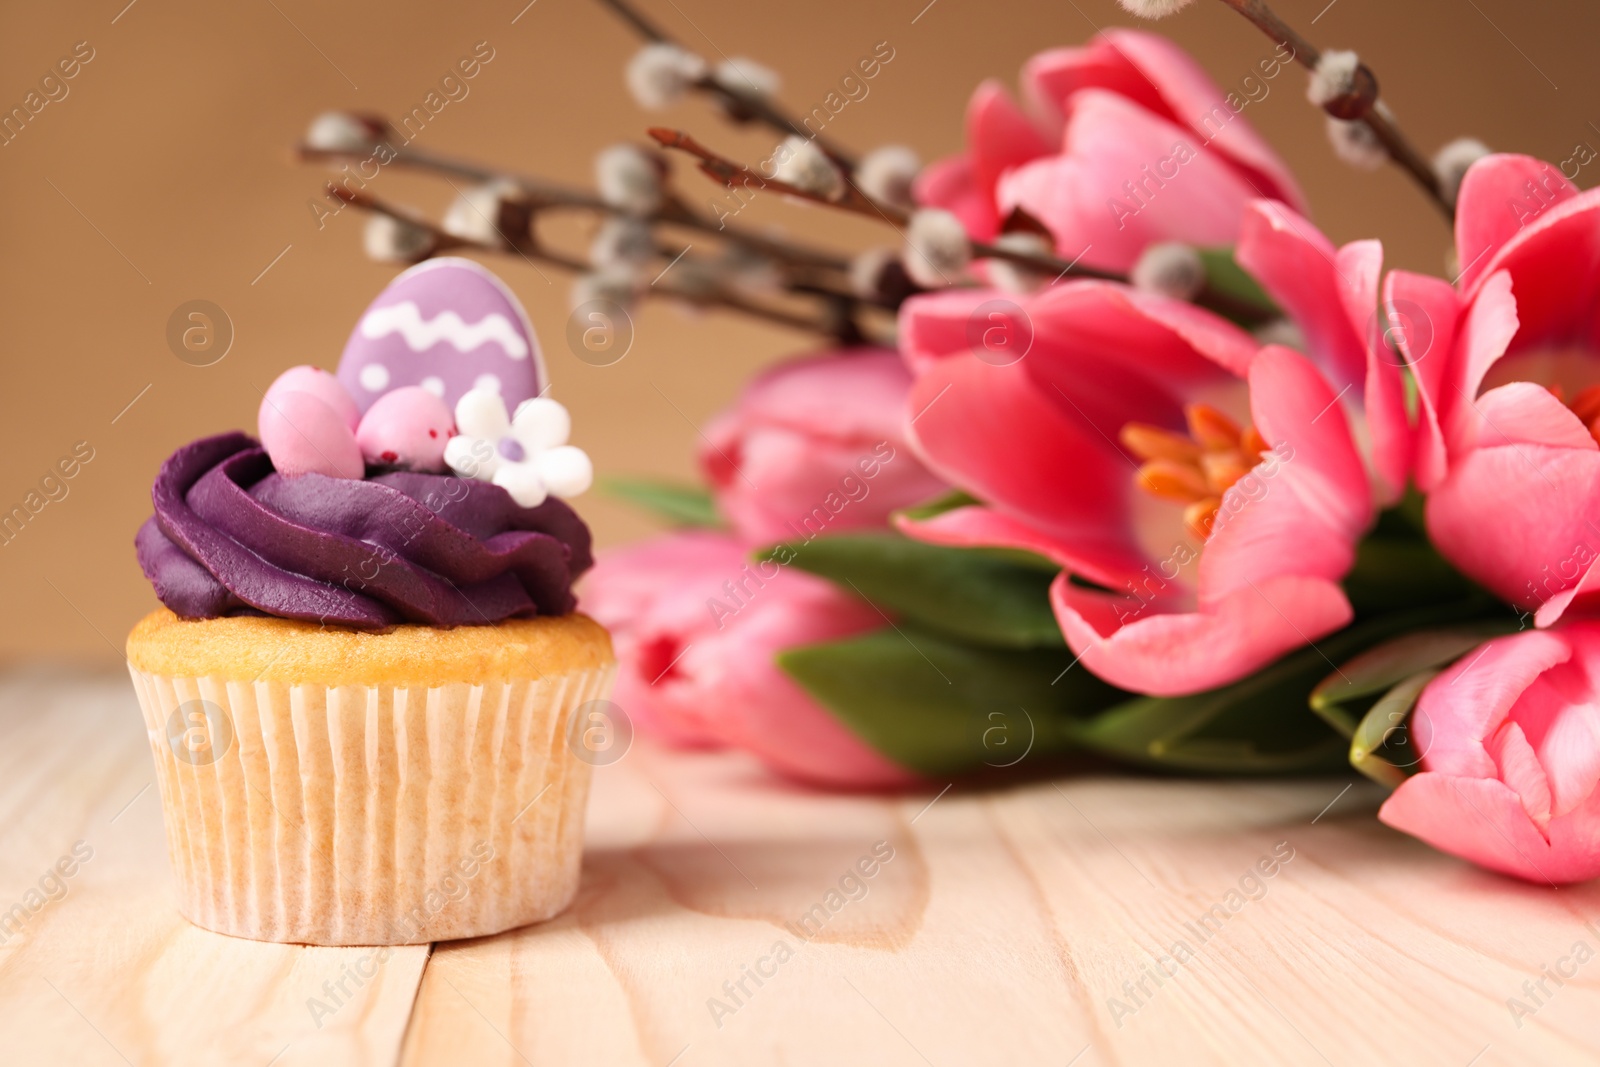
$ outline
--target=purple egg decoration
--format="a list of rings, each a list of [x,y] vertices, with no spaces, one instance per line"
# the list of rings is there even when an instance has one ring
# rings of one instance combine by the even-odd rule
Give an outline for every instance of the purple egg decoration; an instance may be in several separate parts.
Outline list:
[[[493,273],[469,259],[446,257],[426,261],[396,276],[364,312],[345,347],[336,375],[363,414],[385,393],[404,386],[418,386],[440,397],[452,412],[463,393],[477,386],[497,387],[509,410],[540,393],[547,378],[537,339],[519,301]]]

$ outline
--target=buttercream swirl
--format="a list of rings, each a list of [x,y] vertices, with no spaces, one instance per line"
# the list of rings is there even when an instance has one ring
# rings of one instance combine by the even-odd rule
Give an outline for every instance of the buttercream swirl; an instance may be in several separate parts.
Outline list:
[[[513,617],[566,614],[577,606],[571,583],[592,565],[590,532],[569,506],[554,497],[533,508],[520,507],[498,486],[451,476],[396,471],[358,480],[306,474],[288,479],[278,474],[256,440],[240,432],[198,440],[176,451],[161,467],[152,492],[155,513],[135,536],[139,562],[161,602],[187,619],[260,614],[376,630],[405,622],[442,626],[487,624]]]

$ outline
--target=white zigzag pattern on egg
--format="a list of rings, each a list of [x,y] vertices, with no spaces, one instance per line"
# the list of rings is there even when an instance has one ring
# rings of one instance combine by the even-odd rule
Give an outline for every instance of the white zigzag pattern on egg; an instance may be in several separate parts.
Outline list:
[[[378,339],[398,333],[412,352],[424,352],[442,339],[461,352],[469,352],[491,341],[498,342],[512,359],[522,359],[528,355],[527,343],[508,319],[499,313],[490,313],[477,323],[468,324],[453,310],[445,310],[431,320],[425,320],[415,302],[405,301],[397,304],[370,310],[360,323],[360,332],[365,338]]]

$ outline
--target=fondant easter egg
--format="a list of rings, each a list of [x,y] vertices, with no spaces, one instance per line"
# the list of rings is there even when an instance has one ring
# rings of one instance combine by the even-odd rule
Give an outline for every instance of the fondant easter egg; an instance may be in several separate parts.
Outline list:
[[[396,466],[415,471],[443,473],[446,468],[444,457],[445,448],[454,431],[453,416],[443,401],[428,391],[416,386],[403,386],[386,393],[375,402],[362,418],[354,436],[366,463],[376,466]]]
[[[258,430],[263,447],[278,472],[287,477],[316,473],[338,478],[361,480],[364,474],[364,462],[354,434],[340,413],[324,399],[311,393],[292,389],[274,391],[262,405],[259,415]]]
[[[540,393],[547,378],[537,340],[519,301],[495,275],[475,262],[453,257],[428,260],[401,273],[367,308],[347,343],[336,376],[364,414],[385,392],[404,386],[418,386],[438,396],[450,410],[467,390],[484,386],[499,389],[509,409]]]

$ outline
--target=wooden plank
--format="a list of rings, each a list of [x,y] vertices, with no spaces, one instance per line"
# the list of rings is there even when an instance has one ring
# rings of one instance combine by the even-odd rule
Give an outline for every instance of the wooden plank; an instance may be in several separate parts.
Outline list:
[[[479,941],[398,950],[363,983],[344,976],[373,950],[272,946],[198,931],[175,913],[145,738],[126,681],[29,674],[0,681],[0,914],[24,904],[23,928],[0,943],[0,1061],[24,1064],[679,1064],[866,1062],[886,1064],[1362,1064],[1394,1061],[1461,1065],[1594,1063],[1600,1052],[1600,926],[1600,886],[1543,889],[1484,874],[1383,828],[1372,817],[1381,792],[1346,779],[1246,783],[1089,776],[900,797],[823,795],[780,784],[739,754],[671,754],[641,741],[620,763],[597,770],[583,887],[572,910],[551,923]],[[351,996],[324,1018],[307,1005],[342,979]]]
[[[1522,987],[1583,944],[1600,950],[1600,934],[1583,925],[1600,914],[1600,887],[1536,888],[1476,871],[1384,828],[1372,817],[1382,792],[1341,778],[1299,782],[1223,783],[1106,777],[1034,782],[1007,789],[902,798],[821,796],[774,783],[739,756],[666,754],[644,745],[597,775],[584,886],[572,911],[552,923],[493,939],[437,947],[424,979],[405,1046],[404,1064],[709,1064],[867,1062],[886,1064],[1140,1064],[1593,1063],[1600,1048],[1600,963],[1592,962],[1535,1002]],[[809,938],[793,925],[882,840],[895,854]],[[1535,1011],[1518,1019],[1507,1004],[1514,997]],[[758,986],[748,969],[771,971]],[[776,963],[780,942],[794,955]]]
[[[363,962],[374,950],[273,945],[230,938],[192,927],[175,910],[149,750],[130,683],[124,675],[85,681],[57,674],[31,674],[0,680],[0,912],[34,899],[43,903],[0,948],[0,1059],[9,1064],[313,1065],[394,1064],[427,955],[426,946],[397,949],[384,962]],[[342,982],[347,992],[328,1015],[307,1002],[335,1003],[323,986]],[[61,858],[86,858],[58,883],[47,874]],[[358,966],[373,977],[358,982],[345,969]]]

